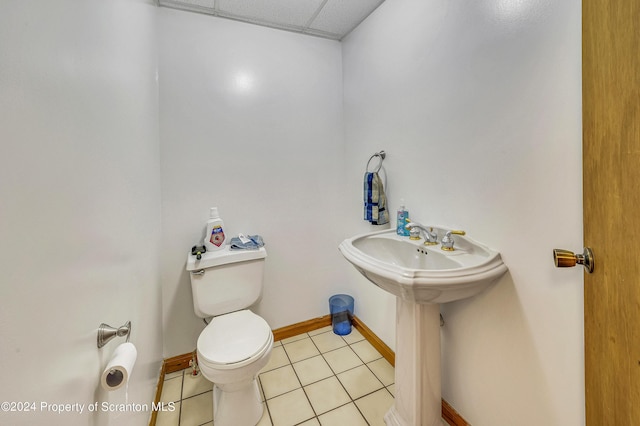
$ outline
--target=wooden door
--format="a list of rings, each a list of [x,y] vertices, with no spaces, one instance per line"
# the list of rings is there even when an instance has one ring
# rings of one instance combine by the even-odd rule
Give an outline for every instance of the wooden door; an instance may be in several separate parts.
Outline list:
[[[591,426],[627,426],[640,425],[640,0],[583,0],[583,144],[584,244],[593,249],[595,256],[594,274],[585,274],[585,355],[586,425]]]

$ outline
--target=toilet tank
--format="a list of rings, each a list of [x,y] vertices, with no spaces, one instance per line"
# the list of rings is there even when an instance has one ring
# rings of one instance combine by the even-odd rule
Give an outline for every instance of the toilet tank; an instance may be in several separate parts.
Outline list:
[[[224,314],[248,308],[259,300],[262,294],[264,263],[267,254],[264,246],[257,250],[230,250],[228,246],[221,250],[203,253],[200,261],[189,252],[186,271],[189,271],[193,296],[194,311],[197,316],[202,318]]]

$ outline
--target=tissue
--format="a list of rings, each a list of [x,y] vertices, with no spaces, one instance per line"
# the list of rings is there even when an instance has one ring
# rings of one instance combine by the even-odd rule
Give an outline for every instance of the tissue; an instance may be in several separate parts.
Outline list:
[[[114,352],[111,359],[102,374],[101,379],[101,387],[107,391],[113,391],[118,389],[127,383],[134,367],[137,356],[137,351],[135,347],[132,343],[128,342],[118,346]]]

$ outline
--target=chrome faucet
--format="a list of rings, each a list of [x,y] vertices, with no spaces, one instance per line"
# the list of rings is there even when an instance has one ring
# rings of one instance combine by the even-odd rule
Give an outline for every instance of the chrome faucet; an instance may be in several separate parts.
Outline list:
[[[433,230],[433,227],[426,227],[418,223],[411,222],[404,226],[405,228],[415,232],[414,230],[418,231],[417,232],[417,236],[412,239],[419,239],[421,232],[425,240],[424,245],[433,245],[437,244],[437,232]]]

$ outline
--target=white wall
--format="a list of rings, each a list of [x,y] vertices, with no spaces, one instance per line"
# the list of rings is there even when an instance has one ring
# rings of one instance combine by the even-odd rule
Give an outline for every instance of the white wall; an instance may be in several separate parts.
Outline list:
[[[581,119],[580,2],[508,1],[487,0],[472,2],[429,0],[387,1],[343,42],[347,182],[360,182],[367,158],[380,148],[387,151],[388,196],[394,211],[403,197],[414,221],[465,229],[469,236],[500,251],[511,272],[493,288],[475,298],[443,306],[443,396],[473,425],[578,425],[584,423],[582,270],[554,270],[550,252],[555,247],[582,247],[581,172]],[[388,297],[370,292],[371,284],[354,275],[355,285],[375,303],[361,305],[359,316],[378,333],[387,336],[394,320]],[[359,219],[361,203],[360,185],[348,185],[347,217],[352,218],[351,234],[369,229]]]
[[[40,411],[40,402],[89,404],[96,402],[125,403],[125,388],[106,394],[99,386],[99,377],[122,337],[97,350],[97,328],[103,321],[115,327],[132,320],[132,340],[138,349],[138,359],[128,387],[128,402],[151,403],[162,359],[158,257],[160,206],[155,24],[156,9],[150,2],[133,0],[89,1],[60,0],[55,2],[25,0],[0,3],[0,146],[0,270],[2,274],[0,289],[0,362],[3,367],[0,401],[36,402],[36,413],[0,413],[0,424],[25,425],[147,424],[150,412],[117,413],[111,412],[58,414]]]
[[[274,329],[328,313],[328,296],[345,290],[344,265],[337,248],[342,236],[337,230],[342,220],[343,164],[341,44],[337,42],[196,14],[159,8],[160,81],[163,227],[161,271],[164,297],[163,316],[165,340],[164,355],[168,357],[192,351],[204,324],[194,315],[189,277],[185,270],[187,253],[194,244],[201,243],[210,206],[217,206],[225,223],[227,236],[241,233],[262,234],[268,251],[263,298],[254,308]]]

